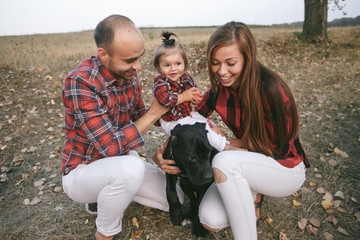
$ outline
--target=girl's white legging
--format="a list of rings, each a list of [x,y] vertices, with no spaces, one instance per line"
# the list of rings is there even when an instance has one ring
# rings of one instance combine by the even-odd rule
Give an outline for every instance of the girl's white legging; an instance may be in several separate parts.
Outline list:
[[[262,154],[246,151],[232,151],[219,152],[213,159],[212,166],[226,175],[226,181],[219,183],[214,183],[207,191],[201,203],[199,211],[200,222],[214,229],[222,229],[230,225],[233,233],[234,239],[239,240],[250,240],[257,239],[256,220],[254,204],[255,194],[258,193],[273,197],[284,197],[290,195],[298,190],[302,185],[305,180],[305,167],[302,162],[293,168],[284,167],[275,160]]]
[[[98,208],[96,222],[97,230],[102,234],[106,236],[111,236],[120,232],[122,228],[122,219],[124,211],[133,200],[143,205],[159,209],[165,211],[169,211],[169,207],[166,196],[166,181],[165,174],[155,165],[143,161],[135,151],[130,151],[130,155],[119,156],[106,158],[95,161],[89,164],[82,164],[78,166],[67,175],[62,178],[64,192],[73,200],[80,203],[92,203],[97,202]],[[183,194],[178,187],[180,202],[183,202]]]
[[[190,116],[185,117],[180,119],[176,121],[173,121],[167,122],[162,119],[160,119],[160,123],[163,130],[167,136],[171,136],[171,129],[172,131],[177,124],[183,125],[187,124],[192,125],[196,123],[196,122],[205,123],[206,125],[206,129],[208,132],[207,134],[208,140],[211,146],[212,146],[219,151],[223,151],[225,147],[226,142],[226,138],[223,136],[213,131],[210,127],[207,119],[196,111],[192,111]]]

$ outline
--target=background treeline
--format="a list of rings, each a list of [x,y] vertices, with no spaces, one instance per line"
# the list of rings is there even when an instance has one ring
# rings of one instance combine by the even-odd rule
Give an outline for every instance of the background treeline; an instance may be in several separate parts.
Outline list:
[[[358,16],[354,18],[347,18],[335,19],[332,21],[327,23],[327,26],[330,27],[338,27],[355,26],[360,25],[360,16]],[[280,24],[276,24],[270,25],[274,27],[291,26],[302,27],[303,25],[303,21],[299,22],[288,23]]]

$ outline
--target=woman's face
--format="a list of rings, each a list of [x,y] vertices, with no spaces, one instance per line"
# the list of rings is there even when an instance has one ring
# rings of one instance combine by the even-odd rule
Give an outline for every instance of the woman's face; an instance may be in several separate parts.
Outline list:
[[[215,50],[212,56],[211,61],[211,70],[216,76],[223,86],[230,87],[235,90],[239,87],[240,81],[239,77],[240,77],[243,68],[244,62],[244,57],[236,44],[230,44],[232,45],[223,46]]]

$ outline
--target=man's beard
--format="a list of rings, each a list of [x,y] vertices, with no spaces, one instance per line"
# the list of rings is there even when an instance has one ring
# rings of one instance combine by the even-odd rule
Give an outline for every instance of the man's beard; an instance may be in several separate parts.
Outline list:
[[[120,80],[124,79],[129,80],[133,75],[135,71],[130,69],[126,71],[120,72],[116,72],[112,71],[113,67],[112,61],[110,59],[109,65],[109,69],[108,69],[109,71],[115,79]]]

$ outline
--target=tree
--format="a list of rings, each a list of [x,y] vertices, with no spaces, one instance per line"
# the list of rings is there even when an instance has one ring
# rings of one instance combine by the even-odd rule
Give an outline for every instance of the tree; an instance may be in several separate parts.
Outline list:
[[[306,41],[311,42],[328,41],[327,30],[328,3],[334,3],[333,9],[338,8],[336,9],[342,10],[345,5],[341,5],[339,1],[346,1],[344,0],[305,0],[305,17],[303,27],[303,31],[300,35],[300,38]]]

